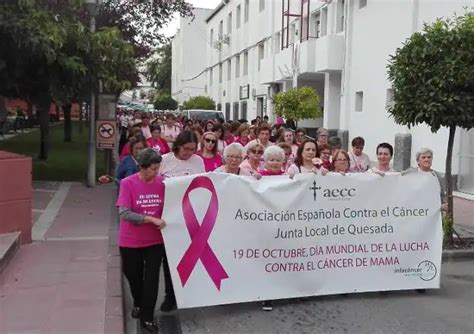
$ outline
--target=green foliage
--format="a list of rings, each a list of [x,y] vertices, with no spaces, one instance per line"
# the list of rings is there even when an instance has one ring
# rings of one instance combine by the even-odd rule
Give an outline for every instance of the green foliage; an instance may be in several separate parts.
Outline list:
[[[442,219],[443,239],[444,244],[446,245],[450,244],[454,231],[453,225],[453,221],[452,217],[449,217],[445,215],[443,215]]]
[[[154,102],[154,105],[155,109],[162,110],[176,110],[178,107],[178,102],[172,98],[169,94],[162,94],[158,96]]]
[[[387,110],[397,123],[409,126],[426,123],[434,133],[442,126],[450,127],[457,126],[467,129],[473,128],[474,122],[474,12],[449,20],[444,21],[439,19],[431,25],[425,25],[422,31],[413,34],[395,54],[390,57],[388,68],[388,75],[394,89],[394,105]]]
[[[63,127],[59,124],[50,127],[51,145],[51,150],[47,161],[36,159],[38,151],[38,142],[40,139],[40,132],[35,129],[27,133],[23,133],[9,139],[0,141],[0,150],[4,150],[32,157],[33,159],[33,180],[64,181],[83,181],[87,167],[87,147],[88,135],[87,131],[80,132],[78,123],[73,125],[72,130],[74,137],[74,141],[65,143],[64,138]],[[97,154],[97,174],[101,175],[105,173],[105,164],[104,151],[98,149]]]
[[[213,100],[209,97],[205,96],[197,96],[190,99],[183,104],[183,109],[187,110],[192,109],[194,109],[215,110],[216,108],[215,101]]]
[[[302,88],[291,89],[285,92],[281,92],[273,96],[273,100],[275,107],[276,114],[287,119],[298,120],[321,117],[320,98],[316,91],[310,87],[300,87]]]
[[[162,47],[157,50],[157,54],[158,58],[153,60],[148,63],[147,68],[147,77],[154,87],[160,92],[171,92],[171,80],[172,52],[171,43],[170,43]]]

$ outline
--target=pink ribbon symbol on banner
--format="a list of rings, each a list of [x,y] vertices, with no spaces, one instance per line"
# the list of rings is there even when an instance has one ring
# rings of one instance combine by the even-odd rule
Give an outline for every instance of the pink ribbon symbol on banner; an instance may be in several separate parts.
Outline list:
[[[185,223],[191,238],[191,243],[177,267],[178,272],[183,286],[184,287],[199,259],[202,263],[218,290],[220,291],[221,281],[229,277],[208,243],[208,240],[215,224],[218,212],[218,200],[215,188],[212,182],[208,177],[202,176],[197,176],[190,184],[184,195],[182,203],[183,213]],[[189,198],[190,191],[200,188],[205,188],[211,192],[211,198],[208,207],[200,226]]]

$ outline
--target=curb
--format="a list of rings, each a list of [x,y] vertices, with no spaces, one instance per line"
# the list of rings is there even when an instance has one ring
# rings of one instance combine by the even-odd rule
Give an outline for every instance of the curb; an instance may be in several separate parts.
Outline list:
[[[442,255],[442,262],[459,261],[466,260],[470,260],[474,259],[474,249],[470,249],[466,250],[462,249],[460,250],[443,250]]]

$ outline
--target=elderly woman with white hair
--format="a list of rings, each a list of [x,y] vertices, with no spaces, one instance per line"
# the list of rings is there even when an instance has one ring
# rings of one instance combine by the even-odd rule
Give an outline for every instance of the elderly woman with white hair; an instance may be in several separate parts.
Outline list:
[[[428,173],[433,175],[437,177],[440,187],[440,196],[442,204],[441,209],[446,210],[447,205],[445,191],[444,183],[444,179],[442,175],[438,172],[434,171],[431,167],[432,167],[433,155],[433,151],[428,148],[420,148],[416,153],[416,159],[418,167],[417,168],[411,167],[401,173],[403,175],[419,172],[420,173]]]
[[[285,152],[281,147],[274,145],[275,146],[270,146],[266,148],[263,155],[264,163],[263,169],[259,172],[263,176],[270,176],[281,175],[285,174],[282,168],[285,158]]]
[[[239,175],[250,176],[251,174],[247,169],[243,170],[240,166],[243,159],[244,153],[244,147],[240,144],[235,142],[226,146],[223,153],[224,157],[225,165],[223,165],[214,170],[214,172],[218,172],[234,174]]]

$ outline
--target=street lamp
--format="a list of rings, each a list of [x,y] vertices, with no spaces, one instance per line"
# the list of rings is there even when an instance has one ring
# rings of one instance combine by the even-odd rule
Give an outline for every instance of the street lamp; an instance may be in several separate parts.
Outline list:
[[[92,88],[91,95],[90,111],[89,124],[88,157],[87,185],[90,187],[94,187],[96,183],[96,143],[95,106],[95,93],[94,88]],[[93,34],[96,29],[96,16],[98,13],[102,0],[85,0],[86,9],[90,16],[90,30]]]

